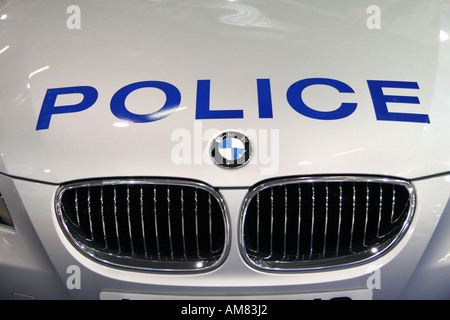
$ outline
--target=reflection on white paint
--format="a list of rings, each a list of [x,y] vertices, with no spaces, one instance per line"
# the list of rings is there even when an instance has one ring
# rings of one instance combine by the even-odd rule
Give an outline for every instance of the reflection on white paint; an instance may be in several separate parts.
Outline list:
[[[10,48],[10,47],[8,44],[7,46],[0,50],[0,54],[1,54],[6,51],[6,50]]]
[[[244,27],[256,27],[274,29],[279,29],[284,30],[288,27],[283,23],[279,21],[268,18],[264,15],[257,9],[251,6],[238,3],[230,0],[231,3],[224,5],[223,8],[230,9],[236,12],[234,14],[222,16],[220,19],[223,23],[235,26]]]
[[[50,67],[51,66],[47,66],[43,67],[29,74],[29,79],[30,79],[35,75],[41,72],[49,69]]]
[[[335,154],[332,156],[341,156],[353,153],[360,151],[362,151],[366,149],[364,148],[359,148],[357,149],[348,151],[340,153]]]
[[[112,125],[115,127],[120,128],[124,128],[129,126],[129,123],[127,122],[117,122]]]

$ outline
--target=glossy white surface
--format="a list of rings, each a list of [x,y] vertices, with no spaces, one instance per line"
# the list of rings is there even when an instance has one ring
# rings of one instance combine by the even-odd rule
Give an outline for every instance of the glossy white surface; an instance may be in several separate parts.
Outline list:
[[[448,128],[450,101],[448,92],[450,57],[450,43],[442,33],[450,34],[448,1],[416,2],[382,2],[382,29],[370,31],[366,25],[366,5],[358,1],[333,2],[275,1],[134,1],[125,2],[81,1],[77,4],[81,9],[81,30],[69,30],[66,26],[66,4],[43,1],[31,6],[27,1],[0,1],[0,12],[8,17],[0,21],[1,40],[0,74],[0,172],[19,177],[58,183],[76,179],[117,176],[168,176],[200,179],[214,186],[248,186],[263,179],[289,175],[334,174],[374,174],[412,178],[450,171],[450,134]],[[177,87],[182,97],[178,111],[166,118],[152,123],[124,123],[110,112],[110,101],[115,92],[126,85],[147,80],[165,81]],[[217,130],[240,129],[253,135],[256,156],[250,164],[238,170],[226,171],[210,163],[202,153]],[[421,89],[385,89],[389,94],[417,96],[421,104],[390,104],[389,111],[430,115],[431,124],[377,120],[366,80],[416,81]],[[52,115],[49,130],[35,130],[46,89],[82,85],[97,88],[100,97],[93,106],[83,112]],[[359,105],[353,114],[341,120],[316,120],[301,115],[290,106],[286,98],[287,88],[301,79],[318,77],[336,79],[349,85],[356,93],[339,93],[331,87],[313,86],[304,91],[304,102],[320,111],[333,110],[343,102],[355,102]],[[195,120],[197,80],[211,80],[211,109],[244,110],[244,119]],[[147,113],[157,111],[164,102],[164,95],[155,89],[141,89],[132,93],[127,100],[127,107],[134,113]],[[273,107],[273,119],[259,119],[256,79],[270,79]],[[190,156],[183,164],[176,157],[181,133],[189,132]],[[79,103],[80,95],[60,97],[56,105]],[[268,147],[263,139],[275,139]]]

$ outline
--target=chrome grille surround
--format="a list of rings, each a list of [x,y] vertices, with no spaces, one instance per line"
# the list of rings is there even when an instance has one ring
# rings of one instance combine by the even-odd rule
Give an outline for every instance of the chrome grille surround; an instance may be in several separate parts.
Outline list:
[[[82,253],[99,262],[112,266],[141,271],[160,272],[206,272],[218,267],[225,260],[229,250],[230,233],[228,209],[220,193],[213,188],[200,182],[177,179],[106,179],[68,184],[60,187],[56,193],[55,206],[59,223],[70,242]]]
[[[251,266],[262,271],[281,272],[296,272],[328,270],[353,266],[371,261],[385,253],[400,240],[408,228],[413,216],[415,205],[415,194],[413,186],[407,181],[389,178],[360,176],[325,176],[321,177],[297,177],[274,180],[258,184],[249,190],[242,205],[239,224],[239,247],[244,260]]]
[[[9,228],[14,228],[14,224],[13,222],[7,206],[2,194],[0,192],[0,225]]]

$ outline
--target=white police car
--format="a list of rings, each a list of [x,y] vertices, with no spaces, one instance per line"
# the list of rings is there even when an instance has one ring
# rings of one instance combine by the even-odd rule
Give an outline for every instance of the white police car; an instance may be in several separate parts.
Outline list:
[[[0,2],[0,243],[0,299],[335,299],[450,299],[450,204],[450,93],[450,1],[392,1],[370,6],[362,1],[254,1],[250,0],[128,1],[40,1],[39,5],[17,0]]]

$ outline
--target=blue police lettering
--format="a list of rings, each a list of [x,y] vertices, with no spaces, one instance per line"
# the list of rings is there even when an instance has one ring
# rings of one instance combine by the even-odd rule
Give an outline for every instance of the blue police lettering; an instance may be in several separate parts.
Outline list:
[[[167,117],[174,113],[179,106],[182,98],[180,91],[172,84],[160,81],[143,81],[127,85],[118,90],[111,99],[110,108],[113,115],[122,120],[137,123],[144,123],[157,121]],[[49,129],[52,116],[58,114],[65,114],[83,111],[93,106],[97,100],[99,94],[95,88],[87,86],[69,87],[47,89],[37,123],[36,130],[42,130]],[[302,93],[308,86],[323,85],[334,88],[340,93],[356,93],[349,85],[339,80],[324,78],[308,78],[293,83],[286,92],[286,99],[290,106],[301,115],[318,120],[338,120],[350,116],[357,109],[357,103],[343,102],[337,109],[330,111],[319,111],[305,104],[302,98]],[[366,80],[371,95],[376,116],[378,121],[397,121],[419,123],[430,123],[429,115],[423,114],[418,114],[394,112],[389,112],[387,103],[420,104],[419,98],[414,96],[388,95],[383,94],[383,88],[414,89],[419,90],[418,82]],[[244,119],[244,110],[214,110],[210,105],[210,80],[197,80],[197,89],[195,119]],[[158,111],[147,114],[136,114],[128,110],[125,105],[126,98],[133,92],[143,88],[155,88],[160,90],[167,96],[164,104]],[[256,83],[259,119],[273,119],[273,110],[270,79],[258,79]],[[58,95],[80,94],[84,97],[79,104],[55,106]]]
[[[325,85],[330,86],[336,89],[341,93],[354,93],[353,89],[346,84],[338,80],[322,78],[314,78],[312,79],[307,79],[301,80],[291,85],[287,92],[287,99],[292,108],[303,115],[314,119],[327,120],[335,120],[344,118],[349,116],[356,110],[357,104],[355,103],[343,103],[337,110],[324,112],[315,110],[307,106],[303,101],[301,95],[304,89],[312,85]]]
[[[273,118],[273,114],[272,99],[271,94],[270,79],[257,79],[258,104],[259,116],[259,118]]]
[[[110,108],[112,113],[118,118],[122,120],[138,123],[143,123],[156,121],[164,118],[176,111],[181,101],[181,95],[178,89],[171,84],[159,81],[142,81],[144,82],[139,82],[128,85],[122,88],[115,93],[111,100]],[[157,88],[164,92],[166,96],[166,102],[160,110],[152,113],[143,115],[130,112],[125,105],[125,100],[130,93],[140,88]]]
[[[420,104],[418,97],[402,96],[396,96],[384,95],[382,88],[394,88],[415,89],[419,89],[418,83],[414,82],[384,81],[367,80],[371,94],[376,114],[377,120],[392,121],[417,122],[420,123],[430,123],[428,115],[420,114],[401,113],[389,112],[387,107],[387,103],[397,103],[416,104]]]
[[[98,93],[96,89],[92,87],[86,86],[79,86],[77,87],[68,87],[62,88],[48,89],[44,98],[37,124],[36,130],[48,129],[49,127],[51,118],[53,114],[73,113],[83,111],[87,109],[93,105],[96,101],[98,97]],[[58,95],[73,94],[78,94],[83,94],[83,99],[80,103],[75,105],[59,106],[55,106],[56,100]]]
[[[198,80],[197,91],[196,114],[196,119],[239,119],[244,117],[242,110],[210,110],[210,80]]]

